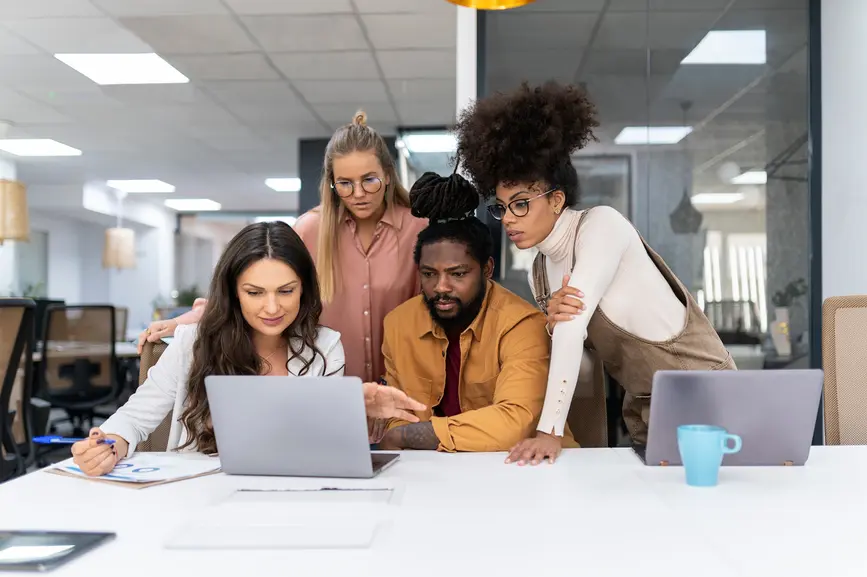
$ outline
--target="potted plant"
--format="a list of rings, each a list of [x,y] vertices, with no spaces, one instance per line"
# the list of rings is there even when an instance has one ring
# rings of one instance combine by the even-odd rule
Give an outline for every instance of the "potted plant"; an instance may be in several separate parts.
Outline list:
[[[781,290],[774,293],[772,297],[772,302],[775,307],[775,317],[777,321],[789,323],[789,310],[795,299],[806,294],[808,289],[806,281],[802,278],[799,278],[790,282]]]
[[[196,299],[201,296],[197,286],[194,285],[186,289],[180,290],[175,300],[178,307],[192,307]]]

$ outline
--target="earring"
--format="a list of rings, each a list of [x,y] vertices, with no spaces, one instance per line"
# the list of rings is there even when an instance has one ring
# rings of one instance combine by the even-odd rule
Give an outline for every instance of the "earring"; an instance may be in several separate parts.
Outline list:
[[[558,207],[559,208],[555,208],[554,211],[555,214],[559,215],[561,211],[562,210]]]

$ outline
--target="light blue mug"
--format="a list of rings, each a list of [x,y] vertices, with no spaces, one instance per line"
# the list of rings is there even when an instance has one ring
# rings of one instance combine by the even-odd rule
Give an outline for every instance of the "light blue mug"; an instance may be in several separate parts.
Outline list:
[[[724,455],[739,452],[742,447],[742,440],[740,436],[728,433],[724,428],[710,425],[683,425],[678,427],[677,436],[679,450],[685,472],[687,485],[701,487],[709,487],[717,485],[719,471]],[[729,440],[734,444],[729,446]]]

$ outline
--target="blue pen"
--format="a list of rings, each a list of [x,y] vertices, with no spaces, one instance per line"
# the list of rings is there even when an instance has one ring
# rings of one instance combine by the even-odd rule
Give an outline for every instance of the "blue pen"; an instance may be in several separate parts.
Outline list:
[[[84,438],[71,438],[59,436],[41,436],[33,438],[33,442],[37,444],[73,444],[80,441],[87,440]],[[115,439],[103,439],[97,444],[106,444],[110,445],[115,443]]]

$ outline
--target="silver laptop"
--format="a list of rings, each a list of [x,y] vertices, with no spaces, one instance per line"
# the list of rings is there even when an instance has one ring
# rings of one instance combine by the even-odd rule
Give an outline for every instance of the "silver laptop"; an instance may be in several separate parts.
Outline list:
[[[720,426],[743,439],[742,451],[724,456],[723,465],[743,465],[766,466],[782,465],[801,466],[808,458],[818,413],[823,383],[823,371],[811,370],[701,371],[658,371],[653,378],[647,447],[635,449],[647,465],[681,465],[676,436],[678,426],[686,424],[702,424]]]
[[[399,454],[371,453],[370,449],[362,384],[361,380],[354,377],[207,376],[205,383],[222,470],[227,474],[349,478],[371,478],[395,462]]]

